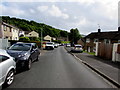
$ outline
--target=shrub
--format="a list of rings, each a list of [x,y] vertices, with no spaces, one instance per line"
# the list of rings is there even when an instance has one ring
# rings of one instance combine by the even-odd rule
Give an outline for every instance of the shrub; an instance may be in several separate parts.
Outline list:
[[[29,37],[30,41],[40,41],[40,39],[36,37]]]
[[[30,41],[29,37],[21,37],[20,36],[19,41],[23,42],[26,41]]]

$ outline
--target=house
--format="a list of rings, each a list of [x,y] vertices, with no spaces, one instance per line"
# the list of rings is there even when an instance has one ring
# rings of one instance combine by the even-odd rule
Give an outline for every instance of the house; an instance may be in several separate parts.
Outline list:
[[[85,45],[85,41],[84,38],[80,38],[77,42],[79,44],[83,46],[83,49]]]
[[[10,40],[19,40],[19,35],[18,37],[19,32],[19,28],[16,27],[11,25],[4,22],[3,21],[0,25],[1,29],[0,27],[0,38],[2,38]]]
[[[52,37],[48,35],[44,37],[44,41],[48,41],[51,42],[52,41]]]
[[[37,32],[33,31],[25,31],[25,37],[37,37],[38,39],[39,35]]]
[[[25,37],[25,31],[21,30],[19,32],[19,37]]]
[[[56,40],[56,38],[52,37],[52,40]]]
[[[66,37],[57,37],[57,40],[64,41],[68,41],[68,38]]]
[[[98,29],[98,32],[93,32],[88,35],[84,38],[85,40],[85,50],[87,50],[89,52],[93,52],[95,48],[96,42],[107,43],[109,44],[118,43],[120,42],[120,30],[116,31],[105,32],[101,32],[101,29]]]

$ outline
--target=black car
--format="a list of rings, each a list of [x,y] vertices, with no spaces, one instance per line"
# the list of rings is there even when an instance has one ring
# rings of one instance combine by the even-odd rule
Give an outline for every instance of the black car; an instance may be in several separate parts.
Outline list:
[[[36,44],[37,43],[15,43],[17,44],[13,44],[8,50],[7,48],[7,53],[13,57],[15,58],[16,64],[16,68],[20,68],[23,67],[27,69],[28,71],[31,67],[31,65],[33,61],[38,61],[39,60],[39,56],[40,52]]]

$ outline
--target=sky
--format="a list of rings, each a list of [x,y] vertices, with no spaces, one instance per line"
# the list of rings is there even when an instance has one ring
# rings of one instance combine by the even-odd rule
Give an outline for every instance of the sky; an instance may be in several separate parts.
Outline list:
[[[118,24],[120,25],[118,22],[118,4],[119,0],[1,0],[0,7],[0,15],[3,16],[7,16],[19,18],[29,20],[33,20],[39,23],[44,23],[48,25],[52,26],[59,29],[65,30],[69,32],[71,28],[78,28],[78,29],[81,35],[82,34],[86,35],[92,32],[97,32],[99,25],[102,31],[106,31],[117,30]]]

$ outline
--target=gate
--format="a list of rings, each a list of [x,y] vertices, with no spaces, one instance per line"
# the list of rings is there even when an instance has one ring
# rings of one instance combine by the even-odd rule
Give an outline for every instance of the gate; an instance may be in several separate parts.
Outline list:
[[[112,59],[112,55],[113,45],[111,44],[99,43],[98,48],[98,56],[103,58],[111,60]]]

